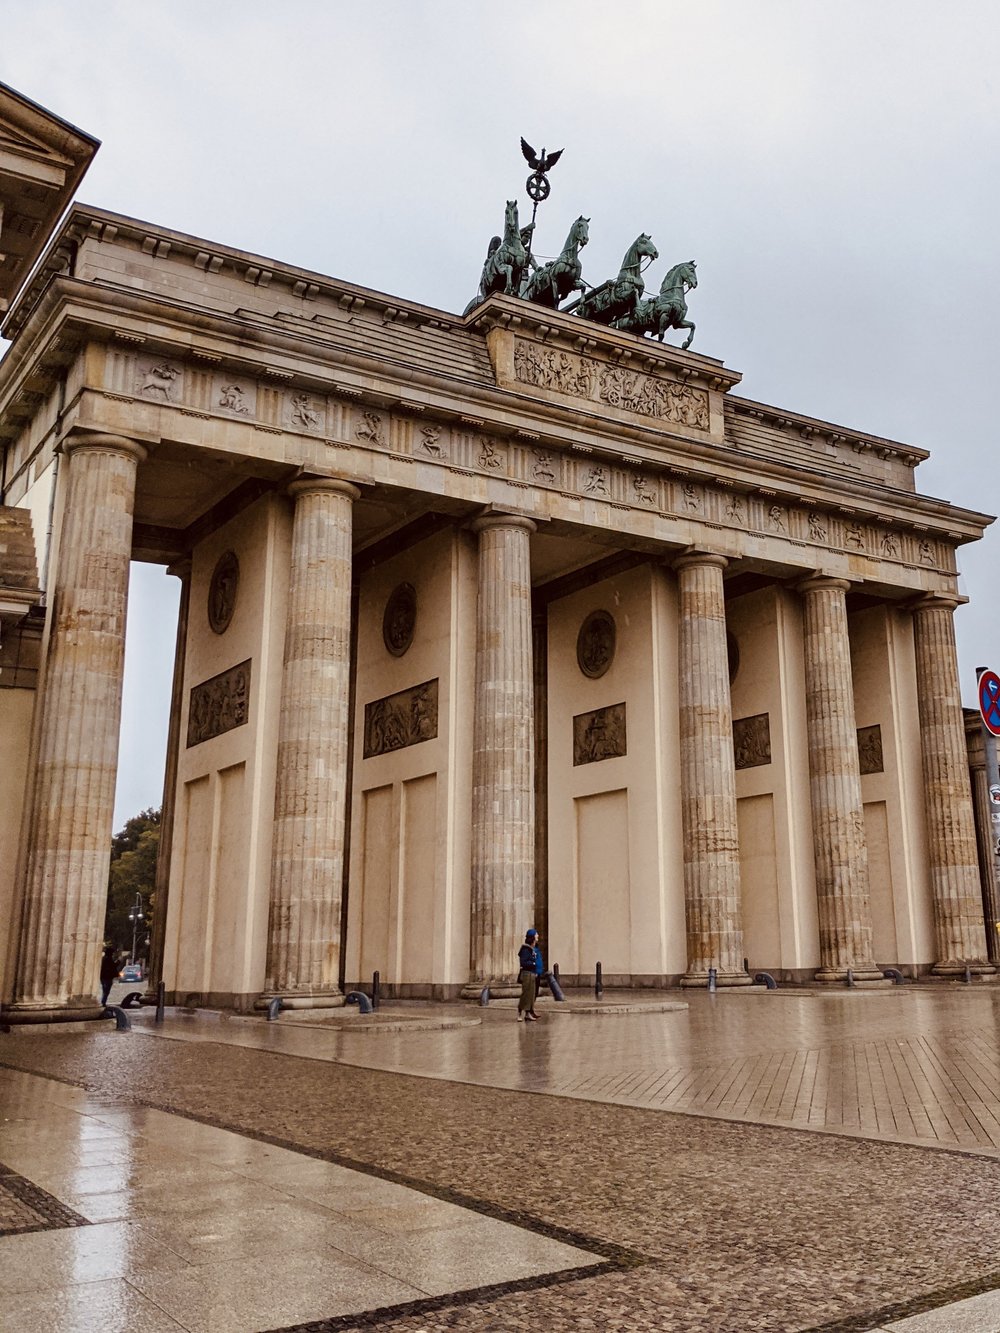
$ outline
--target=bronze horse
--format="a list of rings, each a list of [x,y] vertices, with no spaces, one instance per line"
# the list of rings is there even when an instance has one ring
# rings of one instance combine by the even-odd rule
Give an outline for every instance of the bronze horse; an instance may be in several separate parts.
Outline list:
[[[644,281],[641,275],[643,257],[652,260],[658,259],[658,253],[649,235],[643,232],[627,251],[617,278],[609,280],[594,288],[576,302],[567,307],[567,312],[574,311],[583,318],[607,325],[632,314],[644,290]]]
[[[681,345],[682,350],[687,349],[692,343],[696,326],[693,322],[686,319],[687,307],[685,298],[687,291],[697,287],[696,263],[692,260],[676,265],[668,272],[661,285],[659,295],[655,298],[638,301],[633,312],[615,320],[615,327],[642,335],[650,332],[662,342],[667,329],[690,329],[687,339]]]
[[[521,295],[527,300],[552,308],[558,308],[560,302],[575,290],[586,292],[586,285],[581,278],[582,264],[579,258],[579,251],[589,240],[589,219],[581,216],[573,223],[563,249],[557,258],[539,267],[526,278],[522,286]]]

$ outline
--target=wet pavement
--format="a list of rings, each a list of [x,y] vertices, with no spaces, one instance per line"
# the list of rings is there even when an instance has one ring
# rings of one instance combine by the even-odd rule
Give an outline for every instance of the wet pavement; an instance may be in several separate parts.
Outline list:
[[[583,994],[526,1027],[505,1007],[391,1005],[372,1020],[342,1013],[328,1023],[229,1019],[171,1011],[160,1029],[145,1011],[133,1031],[0,1035],[0,1222],[0,1328],[252,1330],[273,1328],[775,1330],[907,1329],[907,1333],[1000,1329],[1000,1261],[995,1254],[1000,1188],[1000,987],[909,987],[877,992],[606,993],[599,1013]],[[623,998],[635,1001],[635,1012],[611,1013]]]

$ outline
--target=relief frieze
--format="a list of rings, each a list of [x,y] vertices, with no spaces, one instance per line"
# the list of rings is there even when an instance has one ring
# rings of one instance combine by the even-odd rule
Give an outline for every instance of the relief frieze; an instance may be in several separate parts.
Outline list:
[[[514,346],[514,377],[521,383],[585,399],[656,419],[668,421],[706,431],[710,428],[708,396],[704,391],[566,351],[547,347],[522,339],[516,339]]]
[[[249,708],[251,673],[251,659],[233,667],[191,688],[186,745],[189,748],[246,724],[249,717]]]
[[[438,679],[434,679],[366,704],[364,718],[364,759],[372,758],[436,738],[438,734]]]
[[[876,725],[857,729],[857,738],[860,774],[864,775],[884,772],[884,760],[880,725]]]

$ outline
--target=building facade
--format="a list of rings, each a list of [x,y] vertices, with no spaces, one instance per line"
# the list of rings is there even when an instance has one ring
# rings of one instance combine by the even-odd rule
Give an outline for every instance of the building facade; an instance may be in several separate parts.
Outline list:
[[[159,562],[182,582],[153,955],[170,998],[196,1004],[330,1006],[376,969],[392,993],[446,997],[511,980],[525,927],[541,925],[564,980],[589,977],[600,960],[607,984],[748,984],[758,969],[791,980],[881,982],[884,967],[941,975],[991,972],[953,630],[959,545],[979,538],[990,518],[917,493],[921,450],[739,397],[739,375],[717,360],[499,295],[461,317],[80,204],[62,222],[2,326],[12,345],[0,365],[3,523],[33,533],[38,574],[3,623],[3,652],[35,652],[17,709],[0,700],[11,791],[25,790],[23,818],[4,822],[0,915],[10,922],[0,994],[5,1023],[94,1014],[114,795],[129,560]]]

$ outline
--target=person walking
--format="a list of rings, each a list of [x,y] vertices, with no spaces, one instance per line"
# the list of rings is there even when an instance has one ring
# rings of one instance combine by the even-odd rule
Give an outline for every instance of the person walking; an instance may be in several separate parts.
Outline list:
[[[106,1007],[111,989],[118,971],[118,954],[115,945],[106,945],[101,959],[100,968],[101,995],[100,1004]]]
[[[519,976],[521,988],[517,1017],[518,1021],[537,1021],[537,1016],[533,1013],[536,992],[538,973],[538,951],[537,947],[538,933],[533,927],[526,932],[524,943],[519,950]]]

